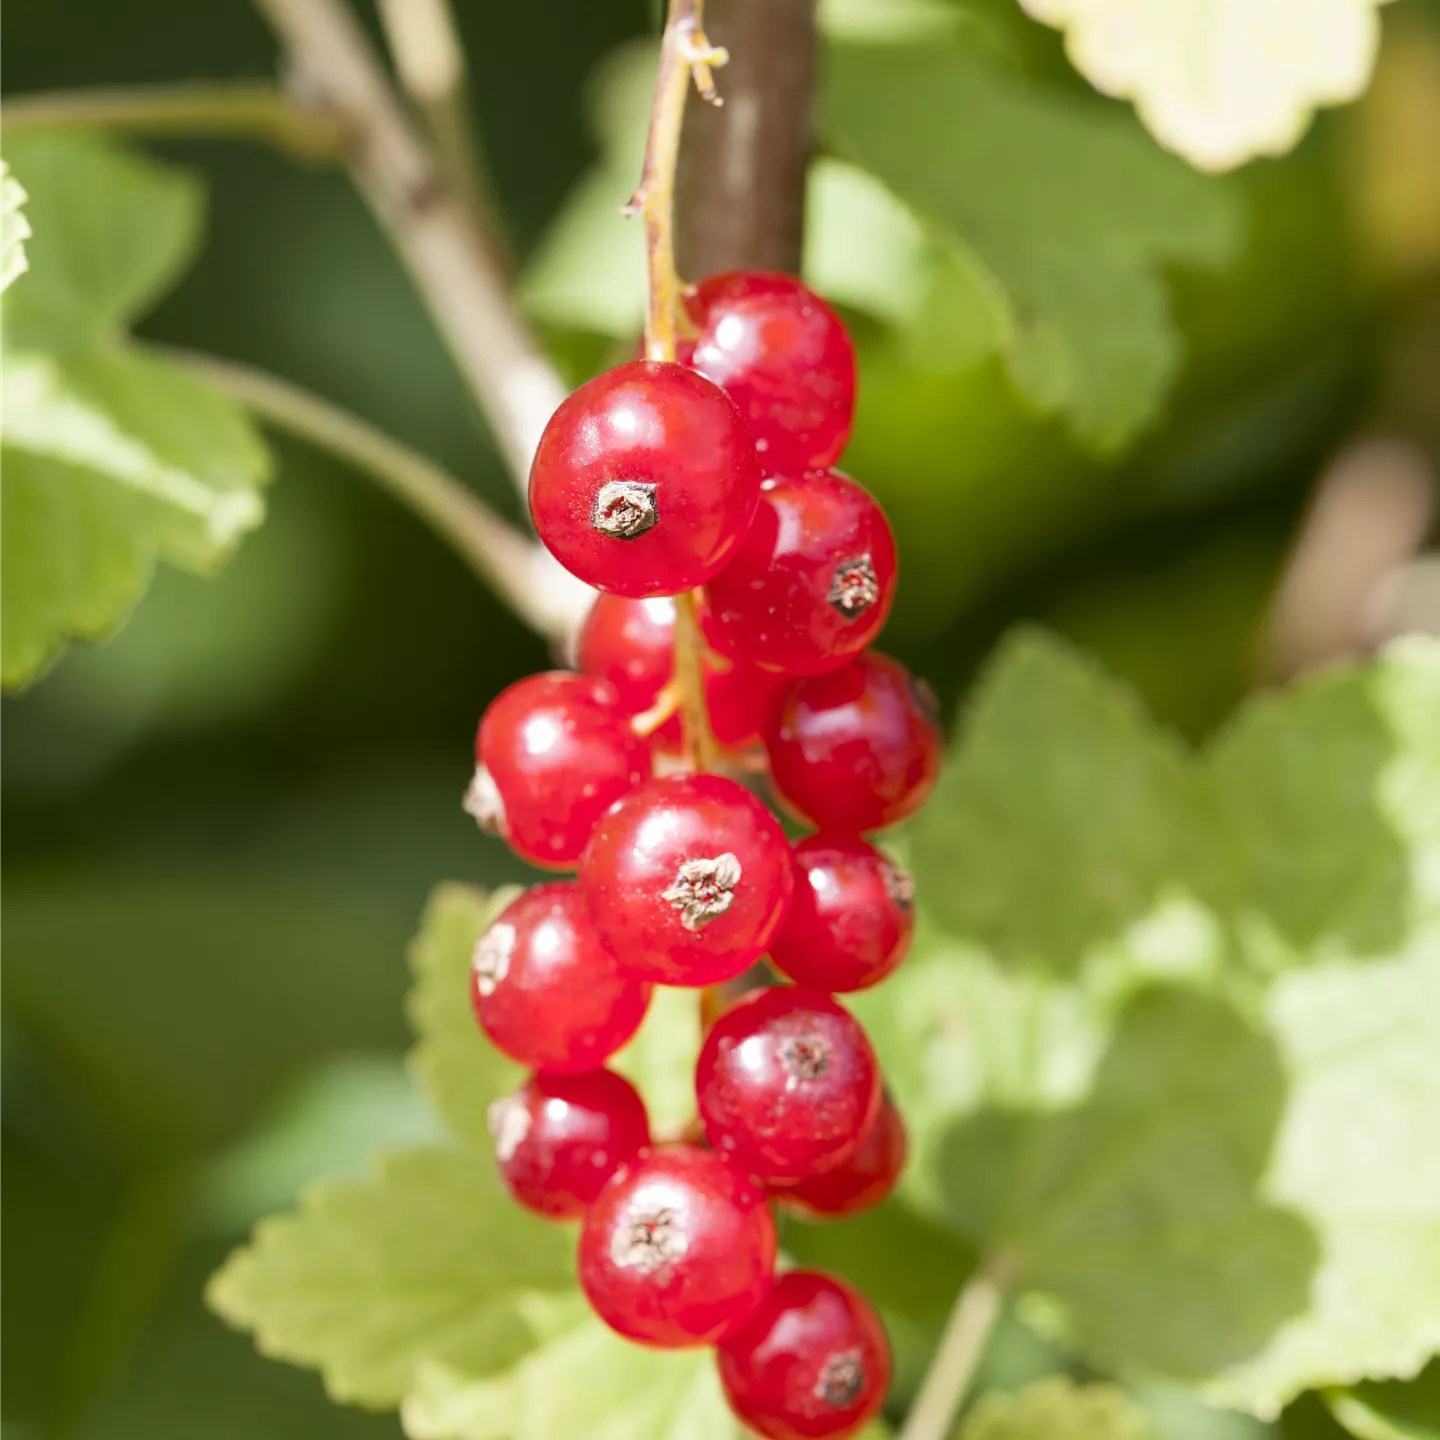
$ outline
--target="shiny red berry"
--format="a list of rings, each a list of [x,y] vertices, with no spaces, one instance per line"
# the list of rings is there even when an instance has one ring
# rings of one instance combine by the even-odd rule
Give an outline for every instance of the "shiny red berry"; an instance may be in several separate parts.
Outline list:
[[[858,1214],[879,1204],[892,1192],[904,1168],[908,1147],[907,1131],[899,1110],[886,1092],[877,1113],[853,1152],[835,1168],[777,1191],[776,1196],[787,1208],[808,1219],[836,1219]]]
[[[732,780],[711,774],[685,774],[656,779],[616,804],[598,823],[581,863],[580,882],[599,934],[631,974],[681,987],[717,984],[739,974],[762,955],[784,916],[794,886],[789,848],[778,822],[756,797]]]
[[[501,693],[483,715],[476,740],[477,772],[464,802],[484,830],[502,835],[522,858],[544,868],[574,868],[598,818],[609,805],[650,776],[650,747],[630,730],[613,685],[567,672],[549,672],[524,678]]]
[[[889,612],[897,580],[896,550],[890,528],[879,505],[861,486],[839,472],[819,470],[766,482],[752,527],[736,556],[707,585],[706,637],[717,651],[790,675],[809,675],[836,668],[866,648],[879,633]]]
[[[649,709],[673,674],[675,609],[673,597],[638,599],[602,593],[593,605],[582,628],[577,646],[579,666],[587,674],[615,685],[623,708],[632,715]],[[702,659],[706,701],[713,733],[723,746],[736,750],[759,740],[773,700],[787,683],[785,677],[761,670],[747,662],[706,654]],[[673,717],[654,732],[652,742],[661,750],[677,754],[683,742],[679,717]]]
[[[767,272],[731,272],[705,279],[686,300],[687,311],[700,329],[688,362],[727,391],[742,412],[767,473],[790,473],[833,464],[842,453],[852,427],[856,382],[854,346],[841,320],[825,302],[790,275]]]
[[[938,776],[943,746],[935,699],[928,686],[894,660],[870,651],[841,668],[800,682],[772,715],[765,737],[773,782],[780,795],[801,815],[821,829],[857,833],[892,825],[912,814],[927,798]]]
[[[731,557],[750,526],[761,481],[752,440],[736,407],[720,388],[687,366],[639,361],[623,364],[582,385],[555,411],[542,436],[530,474],[530,509],[538,535],[565,568],[599,589],[636,597],[680,594],[705,582]]]
[[[494,1045],[529,1069],[577,1072],[593,1069],[622,1046],[639,1027],[651,999],[652,987],[621,968],[596,931],[578,884],[572,880],[533,887],[507,906],[479,939],[472,958],[471,997],[477,1019]]]
[[[599,1069],[577,1074],[543,1074],[531,1077],[514,1093],[489,1105],[488,1117],[499,1173],[508,1190],[525,1207],[542,1216],[561,1219],[578,1218],[614,1172],[637,1157],[651,1143],[644,1103],[630,1082],[609,1070]]]
[[[815,1271],[793,1270],[777,1278],[755,1317],[718,1347],[717,1360],[722,1386],[732,1410],[742,1422],[767,1440],[837,1440],[855,1434],[882,1407],[890,1380],[890,1353],[883,1325],[865,1298],[853,1287],[835,1277]]]
[[[742,998],[712,1026],[703,1043],[696,1069],[697,1103],[708,1140],[740,1169],[766,1183],[794,1183],[839,1164],[855,1149],[877,1111],[881,1096],[880,1070],[874,1052],[860,1024],[829,995],[813,989],[786,986],[756,991]]]
[[[615,685],[623,709],[632,714],[649,708],[673,673],[674,652],[675,602],[671,596],[639,599],[604,593],[598,595],[581,629],[577,645],[578,665],[584,673]]]
[[[580,1234],[577,1263],[581,1285],[600,1319],[623,1336],[658,1347],[683,1347],[713,1343],[749,1319],[762,1302],[772,1282],[776,1250],[775,1226],[762,1192],[715,1154],[689,1144],[659,1147],[610,1179],[587,1211]]]
[[[712,730],[719,743],[730,749],[741,749],[759,741],[782,694],[793,683],[790,677],[763,670],[740,659],[711,658],[707,656],[703,664],[706,702]]]
[[[914,886],[910,875],[877,849],[857,837],[821,833],[801,841],[793,850],[796,886],[786,920],[772,942],[769,957],[780,970],[797,983],[837,994],[865,989],[881,981],[899,965],[910,946],[914,928]]]

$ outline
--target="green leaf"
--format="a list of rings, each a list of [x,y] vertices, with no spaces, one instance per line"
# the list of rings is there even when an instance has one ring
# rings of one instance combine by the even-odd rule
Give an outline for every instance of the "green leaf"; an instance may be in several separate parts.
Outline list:
[[[27,198],[25,190],[11,174],[7,163],[0,158],[0,292],[6,290],[27,268],[28,263],[23,242],[32,234],[28,219],[20,211]]]
[[[594,1318],[577,1297],[570,1325],[559,1329],[503,1376],[470,1384],[444,1368],[428,1367],[403,1411],[404,1427],[413,1440],[579,1440],[739,1440],[740,1430],[724,1402],[711,1351],[667,1352],[646,1349],[621,1340]]]
[[[80,346],[115,333],[146,312],[188,268],[200,244],[205,196],[200,183],[185,171],[147,159],[97,136],[37,132],[4,139],[5,158],[28,193],[27,216],[41,243],[28,247],[29,273],[25,285],[5,295],[5,342],[10,348],[54,350]]]
[[[601,162],[577,183],[527,266],[520,295],[529,313],[545,323],[582,329],[629,341],[638,334],[643,318],[646,280],[643,234],[638,220],[619,213],[638,183],[645,143],[657,51],[653,43],[644,40],[617,49],[599,65],[589,84],[589,120],[601,150]]]
[[[1062,1307],[1065,1329],[1083,1349],[1116,1364],[1130,1363],[1179,1376],[1202,1377],[1250,1355],[1305,1304],[1317,1248],[1304,1222],[1261,1195],[1261,1181],[1284,1103],[1284,1078],[1274,1044],[1224,1002],[1173,985],[1144,990],[1124,1006],[1084,1104],[1046,1114],[987,1106],[951,1131],[937,1157],[938,1177],[951,1223],[1009,1258],[1023,1285],[1043,1292]]]
[[[1232,827],[1239,863],[1252,879],[1237,925],[1253,968],[1277,971],[1264,1001],[1267,1022],[1282,1055],[1291,1090],[1266,1184],[1267,1193],[1302,1215],[1321,1244],[1309,1308],[1282,1327],[1262,1352],[1217,1383],[1219,1397],[1270,1413],[1301,1388],[1413,1374],[1440,1343],[1440,1091],[1440,644],[1416,639],[1395,646],[1375,664],[1316,678],[1291,694],[1245,711],[1216,749],[1213,767]]]
[[[461,1139],[489,1157],[491,1144],[487,1121],[488,1104],[514,1089],[524,1072],[490,1044],[475,1022],[469,999],[470,965],[475,946],[493,918],[520,893],[513,886],[489,894],[475,887],[450,882],[437,887],[431,894],[409,953],[414,984],[407,999],[407,1014],[417,1039],[410,1056],[411,1067],[448,1126]]]
[[[4,297],[4,425],[3,640],[0,675],[8,688],[38,677],[72,637],[103,639],[121,626],[161,559],[203,574],[217,568],[264,515],[258,488],[270,476],[270,457],[242,409],[194,380],[174,363],[126,342],[120,327],[155,299],[188,261],[199,237],[200,191],[189,178],[90,138],[34,135],[6,146],[30,187],[29,213],[42,238],[29,248],[30,275]]]
[[[841,154],[873,174],[951,241],[962,242],[989,271],[1007,301],[1011,318],[1004,346],[1012,379],[1041,412],[1062,416],[1076,434],[1100,450],[1117,450],[1153,418],[1179,368],[1180,348],[1161,270],[1167,263],[1217,267],[1233,258],[1240,238],[1236,201],[1220,184],[1194,175],[1161,152],[1128,121],[1091,105],[976,66],[960,46],[942,41],[919,46],[835,46],[829,56],[826,101],[829,134]]]
[[[1419,927],[1440,923],[1440,653],[1432,641],[1400,643],[1378,664],[1320,675],[1293,693],[1248,706],[1219,739],[1209,760],[1233,861],[1245,878],[1249,946],[1280,966],[1301,959],[1394,954]]]
[[[1116,936],[1151,913],[1166,889],[1192,880],[1212,832],[1198,778],[1178,743],[1155,728],[1135,698],[1074,650],[1039,632],[1022,632],[1006,641],[978,684],[935,796],[907,831],[911,863],[930,915],[947,931],[1017,960],[1068,970],[1099,940]]]
[[[1368,665],[1318,678],[1247,707],[1206,756],[1190,757],[1148,725],[1128,695],[1054,644],[1031,636],[1011,643],[981,683],[936,799],[900,841],[920,884],[922,915],[914,954],[893,982],[855,999],[911,1126],[913,1163],[903,1186],[911,1203],[1012,1265],[1032,1319],[1103,1361],[1207,1380],[1211,1398],[1268,1415],[1305,1388],[1415,1372],[1440,1337],[1440,947],[1440,645],[1409,640]]]
[[[1364,1382],[1345,1390],[1336,1389],[1326,1393],[1325,1398],[1337,1420],[1359,1440],[1440,1440],[1440,1359],[1435,1359],[1411,1381]]]
[[[299,1214],[261,1222],[250,1245],[234,1254],[209,1283],[207,1301],[231,1324],[255,1331],[257,1344],[267,1355],[319,1369],[334,1399],[375,1407],[397,1406],[415,1383],[422,1365],[437,1362],[476,1378],[499,1373],[528,1353],[557,1299],[573,1292],[573,1241],[566,1231],[529,1216],[504,1193],[487,1156],[428,1148],[401,1152],[380,1161],[373,1179],[323,1184],[306,1193]]]
[[[284,1093],[239,1141],[207,1164],[199,1182],[198,1208],[204,1222],[220,1231],[243,1231],[267,1214],[294,1204],[305,1186],[318,1180],[365,1176],[375,1151],[441,1141],[435,1114],[417,1092],[402,1063],[391,1055],[359,1054],[339,1057],[315,1067]]]
[[[1140,118],[1159,141],[1204,169],[1225,170],[1259,155],[1281,155],[1298,143],[1316,106],[1342,103],[1361,95],[1369,79],[1380,37],[1378,0],[1343,0],[1317,7],[1311,0],[1251,0],[1238,12],[1221,0],[1192,0],[1160,7],[1143,0],[1021,0],[1028,13],[1066,32],[1069,58],[1102,92],[1134,100]]]
[[[1013,1395],[991,1393],[981,1397],[966,1417],[958,1432],[958,1440],[1150,1440],[1154,1432],[1143,1410],[1118,1386],[1106,1384],[1078,1385],[1063,1377],[1052,1377],[1035,1382]]]
[[[608,1063],[632,1081],[644,1097],[654,1134],[678,1134],[695,1115],[695,1068],[702,1040],[698,992],[658,986],[647,1015],[635,1037]]]
[[[122,624],[161,558],[195,571],[208,572],[226,560],[241,536],[263,518],[263,505],[256,487],[269,476],[269,456],[239,407],[200,385],[168,361],[126,347],[98,346],[67,353],[61,361],[32,354],[7,354],[4,370],[3,678],[7,687],[31,680],[55,657],[68,636],[100,639]]]

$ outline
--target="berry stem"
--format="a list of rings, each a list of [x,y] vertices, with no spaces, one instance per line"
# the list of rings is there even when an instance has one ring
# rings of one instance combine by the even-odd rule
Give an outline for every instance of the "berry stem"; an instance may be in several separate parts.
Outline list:
[[[722,103],[715,91],[712,69],[726,63],[727,52],[710,45],[702,27],[703,0],[670,0],[666,27],[663,35],[641,181],[625,211],[643,217],[647,257],[648,287],[644,353],[650,361],[673,362],[676,356],[676,337],[680,305],[680,283],[675,262],[674,219],[675,180],[688,86],[691,78],[702,97],[714,105]]]
[[[1002,1257],[994,1257],[982,1263],[959,1292],[934,1356],[897,1440],[943,1440],[952,1433],[954,1418],[968,1388],[999,1315],[1008,1283],[1008,1266]]]
[[[234,361],[182,350],[166,350],[169,355],[209,385],[233,398],[268,425],[291,433],[371,477],[450,546],[514,613],[539,633],[561,643],[576,631],[593,594],[567,574],[538,542],[514,528],[451,474],[374,426],[286,380]]]
[[[693,768],[700,770],[715,770],[719,755],[719,748],[711,728],[705,696],[703,665],[704,644],[698,621],[694,591],[675,596],[676,609],[674,681],[679,696],[681,721],[686,755]]]

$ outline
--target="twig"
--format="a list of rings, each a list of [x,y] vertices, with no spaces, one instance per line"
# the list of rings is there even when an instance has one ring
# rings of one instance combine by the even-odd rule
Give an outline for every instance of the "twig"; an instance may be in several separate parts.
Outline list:
[[[464,204],[445,182],[401,106],[361,28],[340,0],[255,0],[281,39],[299,85],[330,107],[348,135],[350,166],[355,181],[405,262],[488,419],[520,493],[524,494],[530,462],[543,427],[565,393],[563,384],[529,332],[500,263],[468,223]]]
[[[332,114],[304,107],[271,82],[198,82],[156,86],[50,92],[7,99],[0,120],[6,133],[55,128],[109,128],[150,136],[176,135],[259,140],[306,160],[336,159],[342,152],[343,132]]]
[[[400,80],[424,119],[441,168],[465,206],[473,226],[481,233],[484,243],[509,274],[514,269],[510,249],[491,200],[488,175],[471,117],[465,57],[448,0],[379,0],[379,14]]]
[[[969,1385],[1000,1312],[1006,1286],[1005,1266],[998,1258],[981,1265],[962,1288],[951,1311],[937,1349],[899,1435],[899,1440],[944,1440],[950,1433],[955,1415]]]
[[[233,361],[176,350],[174,356],[201,379],[230,395],[265,421],[282,428],[368,473],[458,552],[475,573],[530,626],[553,639],[565,642],[574,631],[593,593],[566,573],[540,544],[524,536],[439,466],[366,422],[287,381]]]
[[[724,73],[725,108],[689,106],[678,174],[677,247],[681,272],[696,278],[733,269],[800,271],[806,174],[814,139],[813,109],[817,54],[816,0],[706,0],[706,27],[714,42],[727,48],[732,58]]]
[[[711,70],[727,61],[727,53],[710,45],[702,27],[703,0],[671,0],[661,48],[641,182],[625,210],[643,217],[647,255],[648,285],[645,336],[646,357],[653,361],[674,361],[676,354],[676,332],[681,288],[675,265],[674,228],[675,182],[685,103],[691,78],[700,94],[714,105],[722,103],[715,90]]]

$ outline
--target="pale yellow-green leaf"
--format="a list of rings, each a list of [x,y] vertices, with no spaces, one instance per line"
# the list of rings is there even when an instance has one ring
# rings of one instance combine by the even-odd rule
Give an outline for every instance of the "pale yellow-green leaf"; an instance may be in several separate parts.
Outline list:
[[[1030,14],[1066,32],[1068,54],[1075,65],[1101,92],[1133,100],[1143,122],[1160,142],[1203,169],[1226,170],[1260,155],[1282,155],[1298,142],[1316,108],[1356,99],[1368,83],[1379,41],[1378,0],[1020,0]]]
[[[24,242],[32,233],[29,223],[21,209],[27,197],[24,189],[9,171],[8,163],[0,159],[0,293],[28,268]]]
[[[414,982],[407,998],[408,1018],[417,1038],[410,1057],[412,1071],[456,1136],[479,1149],[488,1164],[491,1145],[486,1112],[491,1102],[512,1090],[523,1078],[523,1070],[492,1046],[476,1023],[469,996],[471,958],[477,941],[494,917],[520,892],[509,886],[490,894],[474,886],[449,882],[433,889],[408,953]]]
[[[577,1297],[569,1326],[558,1329],[505,1373],[478,1382],[466,1380],[452,1368],[426,1367],[402,1410],[402,1421],[411,1440],[739,1440],[740,1430],[723,1400],[711,1351],[657,1351],[629,1344],[608,1331]]]
[[[298,1213],[261,1222],[250,1244],[234,1253],[208,1286],[208,1303],[230,1323],[253,1331],[263,1354],[319,1369],[335,1399],[378,1408],[400,1404],[426,1361],[450,1365],[473,1377],[501,1373],[531,1350],[556,1297],[573,1294],[573,1239],[565,1229],[546,1224],[517,1207],[503,1189],[487,1156],[428,1148],[406,1151],[382,1159],[371,1179],[324,1183],[305,1193]]]
[[[102,639],[122,624],[160,559],[204,574],[225,561],[243,535],[258,524],[265,513],[258,486],[269,477],[270,457],[253,428],[235,404],[199,384],[172,363],[141,349],[113,344],[76,349],[58,358],[32,353],[5,356],[3,438],[3,676],[6,687],[25,683],[41,673],[71,637]]]
[[[992,1392],[981,1397],[960,1426],[956,1440],[1151,1440],[1153,1428],[1144,1412],[1121,1387],[1109,1384],[1078,1385],[1067,1378],[1051,1377],[1034,1382],[1013,1395]]]

